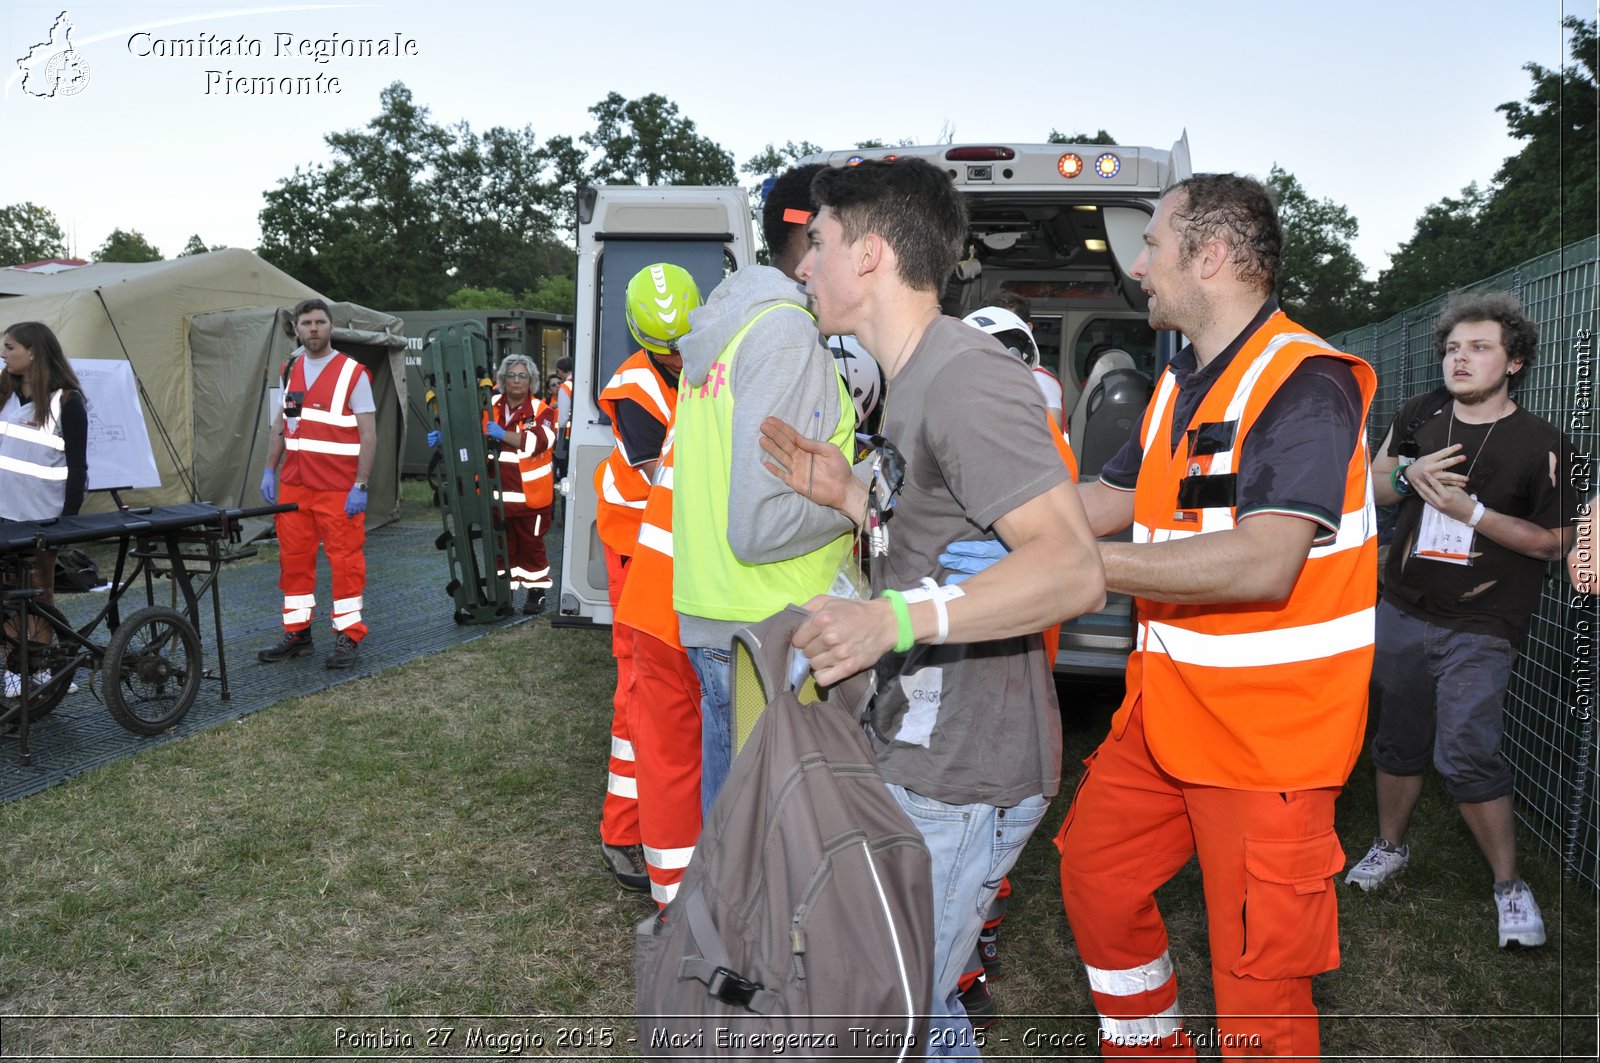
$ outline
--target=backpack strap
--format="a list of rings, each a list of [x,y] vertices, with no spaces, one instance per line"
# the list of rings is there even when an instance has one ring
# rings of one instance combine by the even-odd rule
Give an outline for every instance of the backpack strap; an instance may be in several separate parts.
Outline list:
[[[696,887],[684,897],[684,910],[692,937],[704,955],[684,957],[679,961],[678,979],[690,978],[704,983],[710,996],[724,1003],[742,1007],[751,1012],[766,1015],[772,1012],[779,1000],[777,993],[739,975],[729,967],[730,960],[720,935],[716,930],[702,890]]]
[[[1420,447],[1414,439],[1415,432],[1428,420],[1439,413],[1453,399],[1448,389],[1442,386],[1429,393],[1419,407],[1418,411],[1407,425],[1397,443],[1397,455],[1414,458],[1420,456]]]

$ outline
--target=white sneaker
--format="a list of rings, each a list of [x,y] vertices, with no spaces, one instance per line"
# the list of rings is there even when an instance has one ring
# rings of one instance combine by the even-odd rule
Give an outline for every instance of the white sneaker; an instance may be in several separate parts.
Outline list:
[[[6,670],[3,675],[3,683],[4,697],[11,698],[21,698],[22,678],[20,674]]]
[[[33,674],[32,679],[32,684],[34,688],[41,687],[50,682],[53,677],[53,673],[46,669],[42,669]],[[66,691],[67,694],[76,693],[79,689],[78,685],[73,681],[69,681]]]
[[[1403,845],[1397,848],[1388,848],[1383,839],[1377,839],[1362,860],[1355,865],[1345,879],[1346,883],[1357,886],[1366,892],[1375,889],[1404,869],[1409,860],[1409,847]]]
[[[1541,911],[1530,890],[1524,882],[1518,880],[1507,889],[1495,888],[1495,901],[1498,911],[1498,931],[1499,947],[1504,948],[1513,945],[1528,947],[1542,946],[1546,941],[1546,933]]]

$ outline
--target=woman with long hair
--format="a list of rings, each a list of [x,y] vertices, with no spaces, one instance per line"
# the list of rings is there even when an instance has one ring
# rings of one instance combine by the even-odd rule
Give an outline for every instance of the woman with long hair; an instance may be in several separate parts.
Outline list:
[[[88,412],[80,385],[54,332],[44,323],[29,321],[12,324],[0,338],[5,372],[0,373],[0,521],[41,520],[78,514],[86,491]],[[35,554],[33,582],[41,592],[39,600],[53,605],[55,551],[41,551]],[[20,690],[20,677],[6,668],[3,678],[6,696],[15,697]],[[49,628],[40,622],[33,637],[48,637]]]

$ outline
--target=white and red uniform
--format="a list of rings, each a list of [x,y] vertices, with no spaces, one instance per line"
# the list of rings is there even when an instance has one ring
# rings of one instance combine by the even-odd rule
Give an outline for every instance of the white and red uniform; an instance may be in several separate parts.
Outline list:
[[[509,431],[521,433],[520,447],[500,446],[497,457],[500,496],[505,512],[508,558],[497,558],[497,571],[508,576],[512,590],[528,588],[543,590],[552,587],[545,540],[551,522],[553,499],[553,450],[557,432],[554,409],[530,393],[521,403],[512,406],[503,395],[495,395],[485,416]]]
[[[280,588],[283,594],[283,626],[288,633],[308,630],[315,612],[316,552],[320,544],[328,556],[332,577],[332,627],[359,644],[368,631],[363,619],[365,514],[345,516],[346,499],[357,478],[360,450],[357,414],[374,412],[367,370],[356,361],[334,350],[322,359],[296,357],[284,381],[284,457],[277,502],[297,504],[298,510],[277,514],[276,528],[280,549]],[[302,396],[298,416],[288,416],[291,395]]]

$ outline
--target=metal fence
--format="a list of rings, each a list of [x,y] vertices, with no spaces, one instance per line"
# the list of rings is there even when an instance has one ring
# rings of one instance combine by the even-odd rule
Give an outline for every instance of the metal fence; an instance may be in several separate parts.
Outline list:
[[[1518,817],[1526,833],[1560,858],[1567,875],[1600,889],[1600,763],[1596,743],[1596,633],[1600,626],[1594,597],[1572,595],[1563,563],[1549,565],[1539,610],[1534,619],[1507,694],[1506,751],[1516,774]],[[1600,279],[1600,238],[1590,238],[1534,259],[1460,290],[1507,290],[1518,296],[1539,329],[1540,343],[1535,363],[1516,394],[1519,404],[1565,430],[1585,462],[1570,479],[1587,497],[1595,492],[1588,464],[1597,451],[1594,403],[1597,302]],[[1333,346],[1366,358],[1378,373],[1379,389],[1369,423],[1370,442],[1376,449],[1405,399],[1438,386],[1441,378],[1431,339],[1433,324],[1448,297],[1440,297],[1389,319],[1330,337]]]

